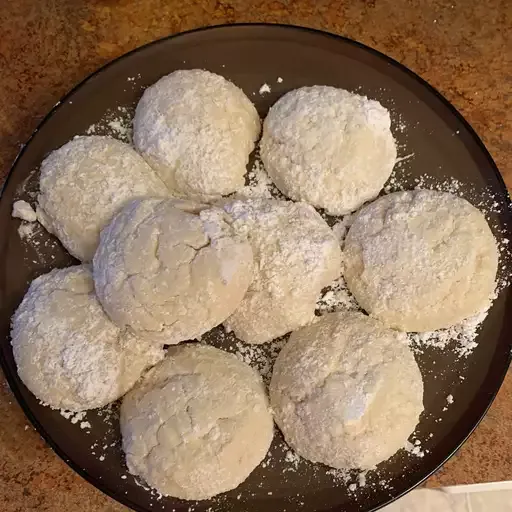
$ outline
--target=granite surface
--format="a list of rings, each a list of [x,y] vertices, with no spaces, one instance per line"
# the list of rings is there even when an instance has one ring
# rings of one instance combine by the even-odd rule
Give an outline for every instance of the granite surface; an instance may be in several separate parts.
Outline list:
[[[76,83],[105,63],[136,47],[163,36],[200,26],[223,23],[260,21],[298,24],[327,30],[353,38],[386,53],[415,71],[437,88],[458,108],[483,139],[498,165],[508,185],[512,189],[512,45],[512,11],[508,0],[354,0],[348,1],[332,0],[204,0],[196,2],[169,0],[0,0],[0,183],[5,176],[20,147],[50,108]],[[3,512],[44,511],[104,512],[126,510],[81,479],[49,449],[28,423],[0,375],[0,508]],[[449,485],[512,479],[512,376],[510,372],[486,417],[465,445],[426,485],[432,486]]]

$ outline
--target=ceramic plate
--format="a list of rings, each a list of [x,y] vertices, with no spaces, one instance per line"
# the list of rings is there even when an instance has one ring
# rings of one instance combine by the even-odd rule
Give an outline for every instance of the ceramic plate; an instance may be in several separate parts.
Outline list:
[[[76,471],[105,493],[135,510],[199,511],[367,511],[376,509],[415,487],[446,461],[471,433],[491,403],[503,379],[510,362],[512,330],[506,316],[512,314],[511,291],[504,290],[494,304],[481,329],[474,352],[467,358],[456,357],[453,350],[427,349],[417,357],[425,382],[425,411],[413,438],[421,442],[417,456],[403,450],[360,480],[354,473],[348,482],[321,465],[287,461],[291,456],[277,431],[270,457],[238,488],[209,501],[194,503],[161,497],[147,490],[127,472],[121,450],[116,408],[89,412],[84,418],[66,419],[61,413],[42,406],[18,379],[9,338],[10,318],[33,278],[54,268],[73,264],[73,260],[50,235],[38,231],[31,242],[21,241],[17,231],[20,221],[10,217],[13,200],[21,198],[34,203],[40,160],[78,134],[111,129],[120,136],[118,117],[130,116],[144,88],[175,69],[204,68],[227,77],[244,90],[264,118],[269,107],[284,93],[300,86],[322,84],[340,87],[377,99],[390,110],[401,157],[410,155],[394,173],[403,183],[428,174],[433,183],[457,179],[461,190],[473,203],[491,197],[494,206],[487,216],[497,236],[512,239],[509,200],[502,178],[480,139],[457,111],[427,83],[395,61],[359,43],[322,32],[295,27],[271,25],[231,25],[192,31],[161,40],[125,55],[93,74],[63,99],[42,122],[17,159],[3,189],[0,204],[0,315],[1,363],[11,387],[29,419],[54,450]],[[237,341],[214,332],[207,339],[223,348],[232,347]],[[261,86],[268,83],[271,92],[259,94]],[[455,401],[444,411],[450,393]]]

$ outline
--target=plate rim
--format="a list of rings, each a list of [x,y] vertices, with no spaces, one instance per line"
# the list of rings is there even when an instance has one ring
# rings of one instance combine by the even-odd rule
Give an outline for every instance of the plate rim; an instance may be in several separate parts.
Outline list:
[[[67,99],[94,77],[134,54],[144,51],[148,48],[179,37],[195,33],[236,28],[275,28],[297,32],[304,32],[330,38],[363,50],[383,60],[408,75],[436,97],[456,118],[464,127],[487,161],[502,189],[503,198],[507,206],[506,216],[512,225],[512,201],[503,177],[492,156],[480,137],[472,126],[452,103],[435,87],[399,61],[372,47],[350,38],[325,30],[293,24],[258,22],[244,22],[242,23],[227,23],[203,26],[158,38],[123,54],[106,63],[75,84],[49,111],[41,120],[23,145],[13,161],[3,183],[0,187],[0,202],[3,198],[3,193],[16,169],[18,162],[23,156],[31,141]],[[10,389],[27,418],[54,453],[87,482],[114,500],[138,512],[147,512],[124,495],[120,495],[103,484],[102,480],[92,475],[68,457],[53,440],[39,422],[25,401],[11,372],[2,352],[0,350],[0,364]],[[512,363],[512,350],[510,352],[502,373],[497,380],[499,384],[478,420],[453,450],[432,470],[413,486],[378,506],[371,508],[366,512],[374,512],[398,499],[419,486],[440,469],[464,444],[483,420],[502,386],[503,382]]]

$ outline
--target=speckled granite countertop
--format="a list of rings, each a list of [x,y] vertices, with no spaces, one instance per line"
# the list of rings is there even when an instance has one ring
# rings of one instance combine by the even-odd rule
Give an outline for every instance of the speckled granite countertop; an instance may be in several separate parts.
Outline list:
[[[512,189],[512,79],[509,72],[512,67],[511,37],[512,13],[508,0],[331,0],[206,0],[186,2],[175,0],[15,0],[2,0],[0,6],[0,183],[5,176],[20,147],[50,108],[75,84],[100,66],[134,48],[166,35],[206,25],[235,22],[274,22],[298,24],[323,29],[347,36],[378,49],[408,66],[441,91],[462,113],[483,139],[498,165],[508,185]],[[0,375],[0,508],[3,512],[46,511],[103,512],[127,510],[86,483],[52,452],[30,426]],[[512,376],[510,372],[488,414],[466,444],[426,485],[432,486],[461,484],[512,479]]]

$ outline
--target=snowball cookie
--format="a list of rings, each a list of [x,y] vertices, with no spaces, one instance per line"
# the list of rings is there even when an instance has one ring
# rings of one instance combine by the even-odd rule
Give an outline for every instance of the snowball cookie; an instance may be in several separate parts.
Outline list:
[[[293,333],[276,360],[270,386],[270,398],[276,421],[288,443],[304,458],[340,469],[360,468],[369,469],[388,458],[405,445],[409,436],[414,431],[423,408],[423,385],[421,375],[404,333],[385,328],[379,321],[359,313],[339,312],[324,315],[318,322]]]
[[[117,325],[129,327],[140,336],[158,343],[173,344],[198,337],[225,320],[239,305],[251,281],[253,272],[253,256],[250,244],[235,234],[221,209],[207,209],[195,214],[193,205],[171,199],[144,199],[133,201],[117,214],[110,225],[102,232],[100,243],[93,262],[96,291],[105,310]]]
[[[265,457],[273,437],[273,421],[262,379],[258,373],[233,355],[213,347],[197,344],[186,344],[170,348],[167,357],[158,365],[149,371],[139,383],[123,400],[120,417],[123,446],[129,471],[140,476],[152,487],[162,494],[190,500],[206,499],[237,487]]]
[[[356,216],[345,240],[345,277],[349,288],[362,308],[391,327],[406,331],[430,331],[448,327],[488,308],[494,293],[498,259],[496,242],[482,213],[464,199],[447,193],[425,190],[417,190],[390,194],[380,198],[360,211]]]
[[[244,177],[249,156],[259,135],[260,129],[260,119],[254,106],[241,89],[222,77],[210,72],[196,69],[176,71],[162,78],[145,91],[136,109],[134,120],[134,143],[136,148],[159,175],[174,195],[202,201],[209,201],[231,193],[244,186]]]
[[[39,220],[48,231],[57,236],[67,250],[80,261],[91,261],[98,244],[100,232],[118,210],[130,199],[147,196],[169,196],[166,187],[146,163],[129,145],[109,137],[99,136],[86,136],[75,138],[48,156],[41,164],[39,204],[37,210]]]
[[[98,408],[116,400],[131,388],[146,368],[162,359],[163,352],[122,331],[110,321],[102,309],[94,293],[93,279],[89,266],[81,265],[62,269],[56,269],[34,280],[12,319],[12,347],[20,378],[35,396],[52,407],[75,411]]]
[[[312,321],[318,297],[322,289],[339,276],[341,271],[341,251],[335,235],[318,213],[310,205],[285,201],[252,199],[245,201],[236,201],[226,204],[225,209],[233,219],[232,226],[242,236],[247,236],[253,248],[255,261],[254,279],[240,305],[225,323],[226,327],[234,332],[239,339],[251,343],[264,343],[298,328]]]
[[[261,145],[261,158],[268,173],[282,193],[295,200],[303,200],[334,215],[342,215],[357,209],[365,202],[376,197],[391,173],[397,156],[396,146],[391,132],[389,112],[378,102],[342,89],[326,86],[313,86],[293,90],[282,97],[270,110],[265,120]]]

